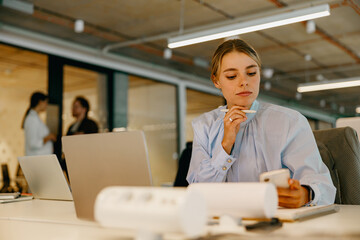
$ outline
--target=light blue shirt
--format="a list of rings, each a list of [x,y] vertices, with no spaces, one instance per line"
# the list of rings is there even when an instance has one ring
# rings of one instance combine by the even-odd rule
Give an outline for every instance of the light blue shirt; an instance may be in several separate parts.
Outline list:
[[[27,156],[42,155],[46,155],[53,154],[53,141],[47,141],[44,145],[44,139],[50,132],[47,126],[43,122],[35,110],[31,109],[25,119],[24,125],[25,139],[25,155]]]
[[[221,144],[224,134],[224,124],[223,120],[225,113],[219,110],[227,107],[225,106],[206,113],[192,121],[194,133],[192,156],[187,177],[188,183],[203,182],[258,182],[260,173],[283,168],[289,168],[292,178],[299,180],[301,185],[310,186],[315,193],[315,197],[311,203],[321,205],[334,203],[336,189],[333,184],[328,169],[321,159],[312,131],[306,118],[298,112],[287,108],[262,102],[254,101],[250,110],[256,110],[256,113],[247,113],[247,120],[241,124],[231,155],[227,154]]]

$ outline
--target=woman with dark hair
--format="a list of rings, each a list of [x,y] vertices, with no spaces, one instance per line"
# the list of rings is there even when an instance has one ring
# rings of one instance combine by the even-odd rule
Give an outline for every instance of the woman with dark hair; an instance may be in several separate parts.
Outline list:
[[[24,130],[25,134],[25,155],[29,156],[36,155],[47,155],[53,153],[53,142],[56,141],[56,136],[50,132],[48,128],[42,121],[39,116],[40,113],[46,110],[48,101],[48,96],[40,92],[36,92],[32,94],[30,101],[30,105],[25,114],[22,126]]]
[[[77,97],[76,97],[73,103],[72,110],[72,114],[76,119],[75,123],[72,124],[69,128],[67,132],[67,135],[83,134],[96,133],[98,132],[98,126],[94,120],[88,118],[88,113],[90,109],[90,107],[89,103],[84,97],[80,96]]]

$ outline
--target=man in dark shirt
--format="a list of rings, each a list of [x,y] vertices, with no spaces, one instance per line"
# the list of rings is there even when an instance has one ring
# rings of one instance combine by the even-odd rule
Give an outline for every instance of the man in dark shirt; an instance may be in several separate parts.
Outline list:
[[[83,97],[79,96],[77,97],[76,97],[73,103],[72,111],[72,115],[76,118],[76,122],[72,124],[69,128],[66,135],[82,134],[97,133],[98,131],[98,126],[96,122],[88,118],[88,114],[90,107],[89,102]]]

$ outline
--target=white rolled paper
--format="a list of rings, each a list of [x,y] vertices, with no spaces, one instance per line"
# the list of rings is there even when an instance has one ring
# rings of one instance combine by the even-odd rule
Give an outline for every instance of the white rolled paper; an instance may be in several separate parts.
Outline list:
[[[230,215],[235,217],[248,218],[272,218],[276,212],[278,204],[278,200],[277,191],[274,185],[269,183],[195,183],[188,186],[189,190],[198,190],[202,192],[206,199],[206,205],[207,203],[209,217],[225,215]]]
[[[107,187],[98,194],[95,204],[94,212],[96,221],[105,227],[123,228],[137,230],[147,230],[151,232],[162,233],[183,233],[189,237],[197,237],[204,233],[207,215],[206,211],[205,198],[198,190],[188,190],[185,188],[171,188],[149,187]]]

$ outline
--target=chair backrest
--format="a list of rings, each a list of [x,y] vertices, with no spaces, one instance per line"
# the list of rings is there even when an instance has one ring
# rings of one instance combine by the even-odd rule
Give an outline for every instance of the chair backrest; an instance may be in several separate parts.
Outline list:
[[[0,190],[1,193],[5,193],[9,191],[10,185],[10,180],[8,168],[8,166],[6,163],[1,165],[3,180],[3,184],[1,189]]]
[[[349,127],[344,128],[338,128],[323,130],[319,130],[313,131],[322,159],[329,169],[333,182],[337,190],[335,201],[338,204],[347,204],[360,205],[360,144],[355,130]]]
[[[190,163],[192,152],[192,142],[187,142],[186,145],[186,147],[181,154],[179,161],[177,174],[174,182],[174,186],[177,187],[186,187],[189,185],[186,179]]]

